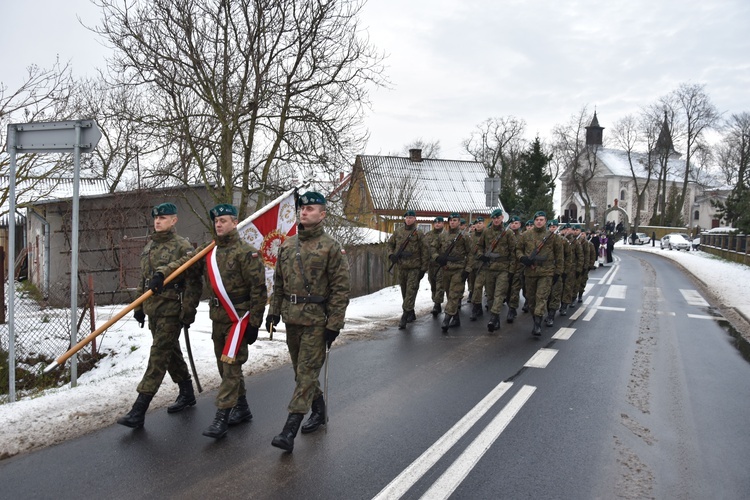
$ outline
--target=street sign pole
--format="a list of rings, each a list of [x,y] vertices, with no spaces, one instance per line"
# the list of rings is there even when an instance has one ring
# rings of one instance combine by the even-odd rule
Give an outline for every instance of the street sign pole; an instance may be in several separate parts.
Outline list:
[[[8,226],[9,230],[8,241],[8,284],[9,282],[7,299],[8,303],[8,315],[7,320],[9,336],[8,364],[9,382],[9,402],[15,402],[16,398],[15,383],[15,367],[16,363],[15,356],[15,328],[14,313],[15,291],[15,215],[16,207],[15,196],[16,154],[16,150],[10,146],[15,140],[15,131],[9,124],[7,133],[8,141],[8,148],[10,156],[9,189],[9,209]]]

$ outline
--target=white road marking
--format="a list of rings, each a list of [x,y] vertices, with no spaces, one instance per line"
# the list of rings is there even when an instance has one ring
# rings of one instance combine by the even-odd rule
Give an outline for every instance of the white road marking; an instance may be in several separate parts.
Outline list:
[[[649,314],[663,315],[672,316],[676,316],[676,312],[664,311],[649,311]],[[639,314],[645,312],[641,309],[637,310]]]
[[[574,313],[569,316],[570,320],[575,320],[586,310],[586,306],[582,305],[578,307],[578,308]]]
[[[519,391],[467,448],[424,494],[421,498],[432,500],[449,498],[478,462],[494,443],[535,391],[537,387],[524,385]]]
[[[561,327],[552,337],[552,339],[561,340],[569,340],[576,329],[573,328]]]
[[[627,286],[623,285],[610,285],[605,296],[607,298],[622,299],[626,299],[626,292]]]
[[[687,314],[688,318],[697,319],[706,319],[710,320],[723,319],[723,316],[715,316],[705,315]]]
[[[664,297],[661,288],[655,287],[643,287],[643,297],[647,297],[651,300],[660,301],[664,301]]]
[[[680,289],[680,291],[686,301],[689,305],[698,306],[703,306],[707,308],[708,304],[702,296],[695,290],[688,290]]]
[[[429,448],[413,462],[373,498],[376,499],[399,499],[460,439],[510,388],[514,384],[507,382],[501,382],[484,398]]]
[[[525,367],[538,368],[546,368],[549,363],[554,358],[558,351],[555,349],[541,348],[526,362]]]

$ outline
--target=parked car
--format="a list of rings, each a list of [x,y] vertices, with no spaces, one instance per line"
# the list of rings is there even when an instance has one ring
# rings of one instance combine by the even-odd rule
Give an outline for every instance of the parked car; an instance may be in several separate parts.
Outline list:
[[[667,248],[671,250],[675,249],[689,251],[691,248],[691,242],[680,234],[676,233],[671,233],[661,238],[660,243],[660,248],[662,249]]]
[[[651,238],[645,233],[636,233],[636,237],[634,243],[639,245],[648,244],[651,242]]]

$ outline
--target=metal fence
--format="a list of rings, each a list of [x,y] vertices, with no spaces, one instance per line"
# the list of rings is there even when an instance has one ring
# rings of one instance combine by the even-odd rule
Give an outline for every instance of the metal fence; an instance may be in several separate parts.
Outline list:
[[[750,248],[747,243],[747,235],[733,232],[725,233],[714,233],[708,232],[700,234],[700,245],[702,250],[732,261],[750,265]]]

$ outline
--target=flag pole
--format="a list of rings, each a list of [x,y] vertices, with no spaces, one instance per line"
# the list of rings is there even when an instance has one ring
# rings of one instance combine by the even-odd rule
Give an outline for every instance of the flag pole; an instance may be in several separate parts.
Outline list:
[[[46,367],[42,373],[47,373],[58,366],[62,365],[72,356],[123,317],[154,294],[150,289],[145,291],[142,295],[121,310],[101,326],[92,332]],[[308,185],[312,179],[308,178],[299,185],[286,191],[281,195],[245,219],[238,225],[238,229],[245,226],[268,211],[277,204],[298,190]],[[215,242],[211,241],[194,256],[165,278],[164,283],[165,285],[172,281],[183,272],[203,257],[215,246]]]

